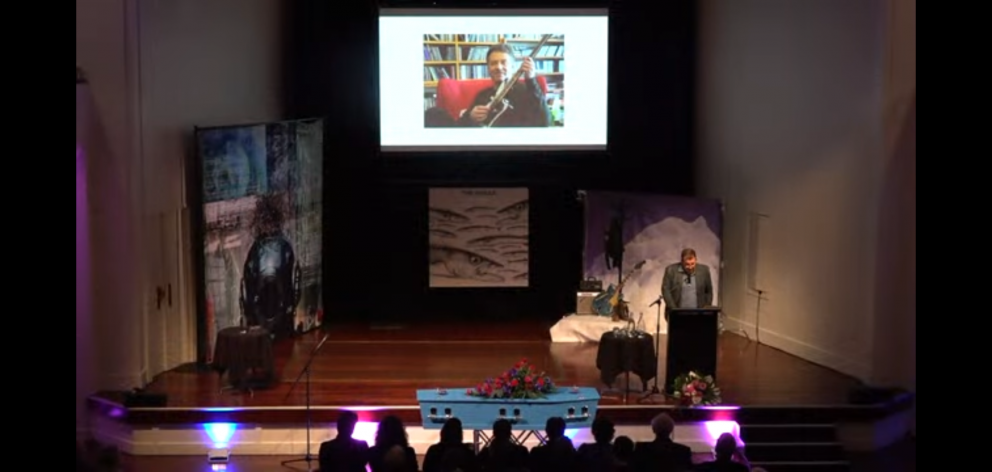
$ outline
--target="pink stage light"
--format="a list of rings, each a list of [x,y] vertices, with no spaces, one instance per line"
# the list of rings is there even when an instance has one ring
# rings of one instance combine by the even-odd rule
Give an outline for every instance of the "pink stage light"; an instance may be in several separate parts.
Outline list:
[[[735,421],[706,421],[705,425],[709,438],[709,443],[711,447],[715,447],[717,441],[720,436],[725,433],[731,433],[737,440],[738,446],[744,446],[744,444],[740,437],[740,425]]]
[[[370,446],[374,444],[375,437],[379,423],[373,422],[367,422],[359,421],[356,425],[352,437],[355,439],[362,440],[368,443]]]

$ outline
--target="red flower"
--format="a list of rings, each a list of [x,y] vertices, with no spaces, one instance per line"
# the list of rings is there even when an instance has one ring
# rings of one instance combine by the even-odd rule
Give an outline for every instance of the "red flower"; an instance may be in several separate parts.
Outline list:
[[[512,387],[516,387],[519,385],[519,381],[517,379],[513,379],[510,383],[511,388]]]

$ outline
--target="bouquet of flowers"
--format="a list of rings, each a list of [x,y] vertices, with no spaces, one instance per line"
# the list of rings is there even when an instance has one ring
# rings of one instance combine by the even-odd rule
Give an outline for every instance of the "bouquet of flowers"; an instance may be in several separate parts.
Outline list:
[[[678,376],[674,381],[674,391],[672,396],[678,400],[680,404],[687,406],[711,406],[721,404],[721,392],[711,375],[702,376],[695,372],[690,371],[689,373]]]
[[[542,371],[537,371],[525,358],[516,363],[513,367],[494,378],[488,378],[475,387],[466,390],[467,395],[487,398],[506,399],[527,399],[544,398],[547,394],[555,392],[557,388],[551,378]]]

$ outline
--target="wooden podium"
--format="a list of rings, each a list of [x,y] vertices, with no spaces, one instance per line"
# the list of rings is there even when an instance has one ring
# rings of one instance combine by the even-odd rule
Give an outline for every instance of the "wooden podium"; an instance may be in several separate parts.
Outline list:
[[[668,394],[674,391],[673,386],[675,377],[693,371],[701,375],[712,375],[716,380],[718,323],[719,307],[697,309],[671,309],[668,314],[668,336],[664,390]]]

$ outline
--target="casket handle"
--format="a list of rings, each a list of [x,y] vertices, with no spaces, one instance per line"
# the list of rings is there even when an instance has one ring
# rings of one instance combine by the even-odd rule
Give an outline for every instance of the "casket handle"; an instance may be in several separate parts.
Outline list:
[[[566,422],[580,422],[588,420],[591,416],[590,414],[590,410],[588,406],[583,406],[579,415],[577,415],[574,407],[569,407],[567,414],[564,418]]]
[[[452,412],[451,408],[445,408],[443,416],[437,413],[437,409],[432,407],[427,417],[427,419],[433,423],[443,423],[450,419],[455,418]]]
[[[513,417],[507,417],[507,412],[505,408],[500,408],[497,420],[508,420],[512,425],[523,421],[523,417],[520,408],[513,409]]]

